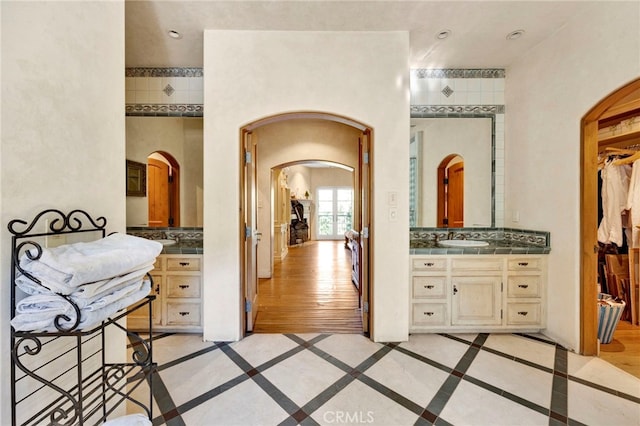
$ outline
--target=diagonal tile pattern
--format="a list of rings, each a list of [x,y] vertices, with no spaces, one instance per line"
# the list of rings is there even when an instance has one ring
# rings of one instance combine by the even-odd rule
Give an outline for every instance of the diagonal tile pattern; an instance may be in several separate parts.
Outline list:
[[[154,378],[154,425],[342,425],[346,424],[391,425],[561,425],[640,425],[640,380],[597,358],[578,356],[540,336],[519,334],[413,335],[407,343],[374,343],[362,335],[334,334],[254,334],[239,342],[206,343],[197,335],[154,335],[154,357],[158,362],[158,372]]]

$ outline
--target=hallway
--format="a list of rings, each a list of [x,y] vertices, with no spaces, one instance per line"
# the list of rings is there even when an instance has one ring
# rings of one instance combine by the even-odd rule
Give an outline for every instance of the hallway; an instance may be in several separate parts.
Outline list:
[[[351,252],[344,248],[344,241],[308,241],[301,245],[289,247],[288,256],[281,262],[275,263],[272,279],[260,279],[258,288],[259,306],[254,333],[362,333],[362,323],[360,311],[358,307],[358,292],[351,280]]]

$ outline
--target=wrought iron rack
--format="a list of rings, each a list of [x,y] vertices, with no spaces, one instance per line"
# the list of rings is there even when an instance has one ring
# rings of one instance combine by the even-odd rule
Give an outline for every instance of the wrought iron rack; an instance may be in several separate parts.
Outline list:
[[[76,311],[75,324],[67,315],[59,315],[55,321],[56,332],[29,332],[17,331],[11,326],[11,385],[12,425],[99,425],[115,414],[124,414],[120,405],[124,403],[152,419],[152,376],[157,364],[153,364],[152,347],[152,302],[156,296],[151,295],[104,321],[99,325],[86,330],[77,329],[81,319],[78,305],[69,296],[59,295]],[[107,220],[103,217],[93,218],[84,210],[74,210],[66,214],[56,209],[48,209],[37,214],[31,222],[15,219],[8,223],[12,243],[11,294],[11,317],[16,316],[16,303],[21,291],[16,284],[16,278],[22,273],[41,285],[41,283],[20,268],[20,257],[25,254],[35,261],[42,255],[42,241],[67,234],[95,233],[84,237],[105,238]],[[130,362],[118,363],[108,362],[110,355],[106,336],[124,332],[129,343]],[[119,321],[138,309],[148,309],[148,339],[129,331]],[[148,382],[148,389],[142,385]]]

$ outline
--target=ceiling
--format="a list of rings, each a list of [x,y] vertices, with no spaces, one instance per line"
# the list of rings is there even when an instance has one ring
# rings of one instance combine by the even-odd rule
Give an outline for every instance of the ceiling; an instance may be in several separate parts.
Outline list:
[[[178,0],[125,0],[126,67],[203,67],[203,33],[205,29],[314,31],[408,31],[410,38],[410,67],[415,68],[506,68],[527,51],[558,30],[568,21],[595,3],[590,1],[431,1],[307,0],[259,0],[253,1],[235,0],[227,1],[205,0],[192,1]],[[515,30],[525,30],[524,35],[516,40],[507,40],[507,34]],[[443,40],[436,38],[437,34],[445,30],[451,31],[450,36]],[[178,31],[183,36],[179,39],[169,38],[168,30]]]

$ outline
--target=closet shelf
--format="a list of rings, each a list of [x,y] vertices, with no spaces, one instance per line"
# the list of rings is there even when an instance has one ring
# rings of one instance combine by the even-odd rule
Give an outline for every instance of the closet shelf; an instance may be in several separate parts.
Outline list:
[[[635,130],[623,133],[617,135],[599,138],[598,143],[599,148],[610,146],[622,147],[637,143],[640,144],[640,129]]]

